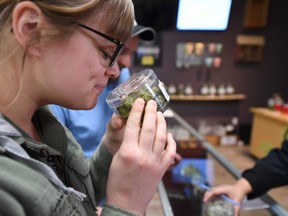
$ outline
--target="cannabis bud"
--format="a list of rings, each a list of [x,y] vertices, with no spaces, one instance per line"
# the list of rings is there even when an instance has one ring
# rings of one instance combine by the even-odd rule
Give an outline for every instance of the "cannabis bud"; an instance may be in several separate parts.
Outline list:
[[[157,110],[163,112],[168,108],[170,98],[163,85],[158,79],[154,72],[150,69],[146,69],[137,73],[135,73],[127,80],[122,83],[118,86],[107,96],[106,100],[111,109],[119,116],[125,120],[127,120],[128,117],[135,100],[138,98],[142,98],[146,103],[150,100],[155,100],[157,104]]]

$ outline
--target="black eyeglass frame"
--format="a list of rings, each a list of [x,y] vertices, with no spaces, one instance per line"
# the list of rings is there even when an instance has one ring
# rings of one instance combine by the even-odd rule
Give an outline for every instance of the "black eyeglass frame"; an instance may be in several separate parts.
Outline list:
[[[113,38],[110,36],[96,30],[92,28],[81,23],[78,23],[79,26],[88,30],[108,40],[117,45],[116,49],[113,54],[110,58],[110,62],[109,67],[112,67],[115,63],[117,60],[117,59],[125,45],[124,43],[118,40]]]

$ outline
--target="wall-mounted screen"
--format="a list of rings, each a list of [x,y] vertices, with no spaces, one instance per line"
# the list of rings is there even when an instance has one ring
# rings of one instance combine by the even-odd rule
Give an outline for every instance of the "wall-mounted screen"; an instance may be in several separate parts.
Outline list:
[[[176,30],[192,30],[213,31],[222,31],[227,29],[229,18],[231,8],[232,0],[179,0],[178,7],[176,26]]]

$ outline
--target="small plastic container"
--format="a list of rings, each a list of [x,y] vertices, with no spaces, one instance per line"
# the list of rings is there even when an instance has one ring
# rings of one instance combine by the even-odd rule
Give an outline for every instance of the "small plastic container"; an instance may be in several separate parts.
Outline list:
[[[137,73],[135,73],[128,79],[112,90],[108,96],[107,95],[106,101],[112,110],[119,116],[125,120],[127,120],[133,104],[137,98],[143,98],[146,103],[152,99],[156,101],[157,105],[157,110],[163,112],[168,108],[169,103],[170,99],[169,95],[166,91],[162,82],[160,82],[154,72],[150,69],[146,69]]]
[[[205,203],[203,205],[202,212],[202,216],[234,216],[235,214],[234,204],[228,200],[221,196],[216,197],[212,198]]]

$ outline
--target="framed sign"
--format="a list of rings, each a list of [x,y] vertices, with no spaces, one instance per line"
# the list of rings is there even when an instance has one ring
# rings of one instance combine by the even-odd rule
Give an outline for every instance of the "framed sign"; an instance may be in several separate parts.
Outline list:
[[[243,27],[246,28],[263,28],[266,26],[267,22],[268,13],[269,9],[269,0],[246,0],[245,10]]]
[[[161,35],[157,33],[157,37],[156,40],[151,43],[151,42],[140,41],[140,43],[134,55],[134,64],[135,66],[154,67],[161,66]]]
[[[264,36],[246,35],[238,35],[236,39],[236,53],[235,58],[236,62],[243,63],[259,63],[262,61],[264,48],[265,44],[265,38]]]
[[[161,65],[160,46],[156,45],[140,45],[137,50],[135,54],[135,62],[134,62],[136,66],[159,66]]]

